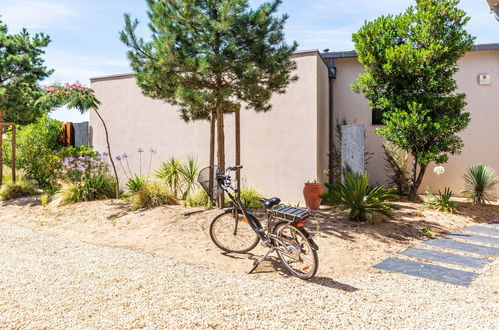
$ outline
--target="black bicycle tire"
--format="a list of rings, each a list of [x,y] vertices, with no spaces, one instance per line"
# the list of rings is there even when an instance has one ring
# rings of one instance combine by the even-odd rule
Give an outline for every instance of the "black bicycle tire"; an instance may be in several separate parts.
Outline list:
[[[314,277],[318,270],[319,265],[319,261],[317,251],[312,248],[312,246],[305,235],[302,232],[303,229],[296,226],[296,224],[290,224],[287,222],[279,222],[273,227],[272,233],[277,236],[278,231],[279,227],[284,226],[288,224],[296,229],[302,236],[305,241],[309,246],[310,251],[312,251],[313,258],[315,267],[314,267],[313,271],[306,276],[303,276],[296,272],[290,267],[282,256],[279,250],[276,249],[277,254],[283,265],[290,274],[301,279],[308,280]]]
[[[212,241],[217,247],[226,252],[231,253],[243,254],[248,252],[254,249],[258,244],[260,240],[260,239],[256,233],[255,234],[255,241],[248,248],[241,250],[232,250],[225,247],[218,242],[215,236],[214,231],[214,226],[217,220],[221,218],[223,216],[232,213],[232,209],[231,211],[227,211],[219,214],[212,220],[209,231],[210,237]],[[243,216],[242,211],[238,210],[238,213],[242,216]]]

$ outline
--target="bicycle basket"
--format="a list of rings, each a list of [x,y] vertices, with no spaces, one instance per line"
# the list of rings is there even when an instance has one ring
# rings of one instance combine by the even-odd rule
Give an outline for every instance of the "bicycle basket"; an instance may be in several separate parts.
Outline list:
[[[223,191],[216,179],[216,177],[219,172],[217,166],[210,166],[203,169],[199,172],[198,178],[198,182],[211,199],[216,199]],[[211,177],[209,176],[211,172]]]

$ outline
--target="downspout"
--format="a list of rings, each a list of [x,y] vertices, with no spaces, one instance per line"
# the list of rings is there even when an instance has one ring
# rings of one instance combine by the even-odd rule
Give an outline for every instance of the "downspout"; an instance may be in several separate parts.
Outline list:
[[[328,58],[328,66],[329,88],[328,92],[329,94],[329,158],[329,170],[333,169],[332,168],[332,162],[331,153],[333,149],[334,139],[334,127],[333,104],[333,81],[336,77],[336,68],[334,65],[334,58]],[[332,184],[333,182],[331,173],[329,176],[329,183]]]

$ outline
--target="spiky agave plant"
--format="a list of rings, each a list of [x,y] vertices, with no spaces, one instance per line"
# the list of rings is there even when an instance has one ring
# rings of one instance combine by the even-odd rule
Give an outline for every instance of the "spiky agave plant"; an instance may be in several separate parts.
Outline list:
[[[344,181],[332,185],[326,184],[329,192],[322,195],[322,198],[330,202],[342,210],[350,210],[349,219],[355,221],[362,221],[373,220],[381,214],[387,217],[393,217],[391,210],[401,208],[397,205],[388,202],[399,198],[393,193],[394,189],[385,189],[382,187],[372,187],[369,183],[369,178],[367,173],[356,172],[345,172],[344,177]]]
[[[496,197],[493,191],[494,188],[499,181],[498,177],[495,175],[495,171],[491,168],[483,164],[479,164],[470,167],[464,175],[465,186],[461,193],[471,201],[476,204],[490,203]]]

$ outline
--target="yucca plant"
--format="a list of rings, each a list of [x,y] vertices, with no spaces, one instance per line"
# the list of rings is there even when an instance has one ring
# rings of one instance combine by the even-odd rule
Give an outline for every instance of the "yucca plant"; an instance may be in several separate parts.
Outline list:
[[[372,187],[369,183],[369,177],[367,173],[355,172],[344,172],[344,181],[332,185],[326,184],[329,192],[320,196],[325,200],[330,202],[342,210],[350,210],[349,219],[355,221],[362,221],[373,220],[380,215],[388,217],[393,217],[391,210],[401,208],[397,205],[388,202],[399,198],[393,193],[394,189],[385,189],[382,187]]]
[[[141,188],[149,182],[150,181],[146,178],[148,177],[140,176],[135,174],[134,176],[127,181],[126,186],[128,190],[132,193],[136,193]]]
[[[179,170],[182,178],[184,189],[183,194],[183,200],[193,191],[197,184],[197,180],[199,169],[196,157],[190,156],[186,162],[182,163]]]
[[[497,198],[493,192],[494,188],[499,181],[498,177],[495,175],[495,171],[491,168],[483,164],[471,166],[464,175],[465,186],[461,193],[471,201],[476,204],[481,204],[488,203]]]
[[[181,188],[182,180],[182,172],[181,174],[182,163],[181,161],[172,157],[168,162],[163,162],[160,168],[156,172],[156,177],[162,179],[166,184],[173,192],[176,197],[178,197]]]
[[[425,204],[429,205],[437,210],[442,211],[448,213],[454,213],[457,208],[456,204],[450,200],[452,198],[453,194],[449,187],[445,187],[443,194],[440,190],[438,195],[434,195],[430,193],[427,193],[428,197],[429,197]]]

